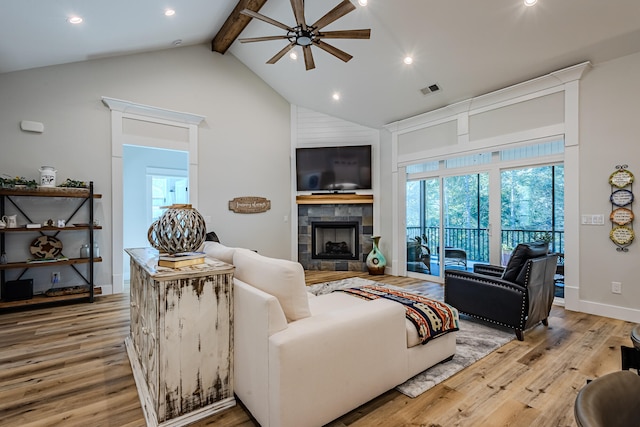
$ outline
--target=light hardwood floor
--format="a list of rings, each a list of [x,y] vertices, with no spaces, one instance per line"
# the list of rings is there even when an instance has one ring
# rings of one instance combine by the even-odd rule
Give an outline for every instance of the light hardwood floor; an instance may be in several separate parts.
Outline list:
[[[333,422],[329,426],[414,426],[418,427],[483,426],[574,426],[573,403],[577,392],[587,380],[620,369],[620,345],[631,345],[629,336],[633,323],[567,311],[554,305],[548,328],[541,325],[526,332],[524,343],[515,340],[415,399],[408,398],[393,389]],[[124,339],[129,331],[128,295],[96,296],[96,302],[0,314],[0,426],[107,426],[111,427],[144,426],[144,419],[124,345]],[[258,426],[245,409],[239,405],[192,425],[197,426]],[[421,283],[415,279],[389,276],[370,276],[364,273],[307,272],[307,283],[312,284],[356,275],[398,285]],[[434,290],[441,290],[441,285],[432,284]]]

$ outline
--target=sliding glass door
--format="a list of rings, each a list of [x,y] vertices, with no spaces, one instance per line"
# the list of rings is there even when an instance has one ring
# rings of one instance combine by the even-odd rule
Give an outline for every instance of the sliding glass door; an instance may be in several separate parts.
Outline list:
[[[443,269],[456,269],[471,270],[474,262],[487,262],[489,253],[488,226],[488,173],[422,179],[408,182],[406,190],[407,234],[407,271],[428,274],[434,276],[442,276]]]
[[[441,208],[440,197],[440,179],[432,178],[407,182],[406,193],[407,191],[406,221],[407,271],[439,276],[439,255],[437,249],[439,244]]]
[[[406,272],[427,274],[436,279],[443,279],[445,269],[462,269],[472,271],[474,263],[506,264],[513,249],[518,243],[542,240],[549,241],[550,252],[564,253],[564,169],[561,158],[564,146],[560,139],[537,144],[428,162],[407,166],[406,197]],[[555,295],[563,296],[562,288]]]
[[[501,171],[501,227],[502,265],[506,265],[513,249],[520,243],[540,240],[548,242],[550,252],[560,254],[560,266],[557,270],[555,281],[556,285],[555,293],[556,297],[564,298],[564,168],[562,164],[506,170]]]
[[[549,247],[552,252],[562,253],[564,249],[564,169],[563,165],[551,165],[547,166],[505,170],[501,171],[501,243],[504,251],[509,252],[519,243],[537,240],[543,240],[549,242]]]
[[[444,247],[443,256],[445,269],[452,269],[473,270],[473,264],[479,262],[485,263],[489,261],[489,237],[488,233],[489,215],[489,173],[479,173],[446,177],[443,179],[444,185]]]

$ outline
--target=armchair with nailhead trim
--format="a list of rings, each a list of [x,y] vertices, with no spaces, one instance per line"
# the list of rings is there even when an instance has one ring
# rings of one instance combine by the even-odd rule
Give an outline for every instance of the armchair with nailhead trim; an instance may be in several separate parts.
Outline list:
[[[503,267],[490,265],[476,264],[473,272],[457,270],[446,270],[444,294],[446,303],[455,307],[462,313],[496,324],[513,328],[519,341],[524,339],[524,331],[540,323],[548,326],[548,318],[554,297],[554,278],[557,262],[557,254],[548,254],[548,245],[542,242],[520,243],[514,250],[507,266]]]

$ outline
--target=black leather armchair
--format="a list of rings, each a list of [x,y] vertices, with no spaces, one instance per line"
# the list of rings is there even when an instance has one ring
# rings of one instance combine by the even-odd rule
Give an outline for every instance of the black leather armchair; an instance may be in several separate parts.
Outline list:
[[[557,262],[557,255],[548,253],[548,244],[541,242],[518,244],[514,250],[507,267],[479,264],[474,265],[474,272],[451,270],[445,270],[445,302],[457,308],[460,312],[497,324],[514,328],[517,338],[522,341],[524,337],[524,331],[540,322],[548,326],[548,317],[554,297],[554,278]]]

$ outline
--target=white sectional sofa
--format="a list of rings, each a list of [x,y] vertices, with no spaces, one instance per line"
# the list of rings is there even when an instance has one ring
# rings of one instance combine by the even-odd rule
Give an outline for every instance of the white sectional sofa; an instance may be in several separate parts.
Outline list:
[[[299,263],[266,257],[249,250],[229,248],[215,242],[205,242],[204,250],[208,255],[235,265],[234,284],[234,391],[262,427],[291,427],[322,426],[403,382],[420,372],[454,355],[456,332],[450,332],[423,345],[418,343],[416,328],[406,320],[404,307],[398,303],[383,299],[368,301],[340,292],[319,296],[308,294],[303,269]]]

